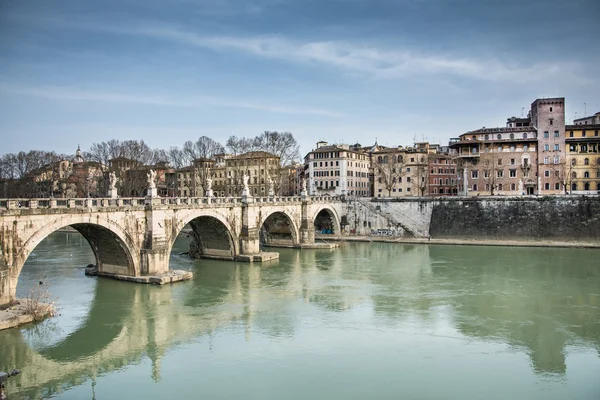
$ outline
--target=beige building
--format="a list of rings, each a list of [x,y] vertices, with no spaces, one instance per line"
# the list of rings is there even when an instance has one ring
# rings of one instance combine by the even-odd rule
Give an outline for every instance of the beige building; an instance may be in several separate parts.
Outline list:
[[[374,197],[398,197],[423,196],[427,194],[428,182],[428,146],[411,147],[405,148],[399,146],[395,148],[377,148],[371,155],[373,174]]]
[[[534,127],[523,125],[519,127],[513,126],[502,128],[484,128],[465,133],[458,138],[451,141],[451,146],[457,166],[458,194],[471,196],[486,195],[509,195],[536,194],[538,186],[537,171],[537,133]],[[506,124],[511,126],[511,118]]]
[[[567,149],[567,161],[564,173],[565,178],[563,184],[569,193],[585,195],[594,194],[600,194],[600,123],[592,125],[587,124],[569,125],[565,127],[567,135],[566,141]]]
[[[243,188],[243,176],[246,175],[249,177],[248,185],[251,195],[255,197],[267,197],[269,190],[269,178],[272,182],[274,192],[277,196],[281,188],[281,182],[280,178],[282,173],[279,162],[279,157],[270,153],[262,151],[254,151],[235,156],[233,155],[220,155],[215,158],[215,164],[213,172],[213,188],[215,195],[227,197],[229,196],[236,197],[241,196]]]
[[[307,154],[304,159],[305,163],[304,177],[309,195],[315,196],[326,195],[341,195],[361,197],[368,197],[372,196],[370,187],[369,174],[371,166],[370,154],[358,148],[345,145],[330,145],[326,142],[317,142],[317,147]]]

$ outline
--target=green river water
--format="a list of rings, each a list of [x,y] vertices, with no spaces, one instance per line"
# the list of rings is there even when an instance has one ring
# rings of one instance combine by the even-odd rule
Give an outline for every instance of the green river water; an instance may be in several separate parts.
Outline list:
[[[22,369],[21,374],[8,380],[7,398],[116,399],[600,399],[600,250],[354,243],[335,250],[306,250],[280,249],[280,261],[263,265],[192,259],[178,253],[186,250],[186,239],[179,239],[171,258],[171,268],[193,270],[195,280],[161,287],[85,277],[83,267],[95,261],[90,247],[79,234],[54,233],[38,246],[23,269],[17,293],[22,296],[41,280],[48,284],[61,314],[38,324],[0,332],[0,370]]]

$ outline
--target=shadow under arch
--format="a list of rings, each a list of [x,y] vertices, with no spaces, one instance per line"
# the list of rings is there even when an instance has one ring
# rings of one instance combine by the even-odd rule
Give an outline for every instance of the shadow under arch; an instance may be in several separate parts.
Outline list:
[[[233,260],[238,253],[238,247],[231,226],[220,216],[216,214],[206,213],[196,215],[192,215],[187,218],[180,221],[177,227],[175,227],[169,246],[169,250],[168,254],[170,255],[176,240],[186,226],[191,228],[189,233],[192,238],[189,251],[189,255],[194,258],[211,258],[218,259]]]
[[[16,258],[17,262],[17,276],[19,275],[28,257],[38,244],[52,233],[70,226],[80,233],[89,244],[94,254],[98,271],[104,274],[117,274],[135,276],[139,275],[139,266],[138,257],[134,257],[131,250],[135,248],[133,241],[125,231],[110,221],[105,221],[99,218],[94,219],[80,215],[72,215],[65,218],[58,219],[36,231],[23,245]]]
[[[135,298],[138,287],[125,282],[106,280],[100,278],[97,283],[91,308],[83,325],[60,342],[53,346],[42,349],[38,353],[48,359],[59,362],[74,361],[92,356],[110,345],[124,329],[125,323],[129,318],[135,305]]]
[[[299,245],[299,236],[298,229],[291,216],[284,211],[275,211],[265,216],[260,223],[259,227],[260,243],[270,246],[287,247],[294,247]]]
[[[335,210],[326,206],[324,206],[317,209],[312,218],[316,234],[317,233],[324,233],[339,234],[341,233],[340,220]]]

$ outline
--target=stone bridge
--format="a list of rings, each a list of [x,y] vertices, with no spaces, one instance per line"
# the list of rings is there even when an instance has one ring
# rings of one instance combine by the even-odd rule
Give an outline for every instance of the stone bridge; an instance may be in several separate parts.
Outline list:
[[[0,199],[0,307],[15,300],[17,283],[22,268],[29,255],[42,240],[53,232],[71,226],[85,237],[95,254],[98,274],[128,279],[165,275],[169,270],[169,258],[174,242],[185,226],[191,226],[195,253],[200,257],[254,261],[263,261],[260,244],[301,248],[315,243],[315,229],[325,229],[339,235],[344,201],[335,197],[301,197],[234,198],[172,198],[150,197],[145,198],[57,199]]]

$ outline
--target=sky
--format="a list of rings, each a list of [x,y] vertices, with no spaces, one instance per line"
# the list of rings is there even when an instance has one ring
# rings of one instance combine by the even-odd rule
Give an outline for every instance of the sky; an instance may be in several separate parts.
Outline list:
[[[115,0],[93,1],[69,0],[0,0],[0,154],[34,149],[73,154],[78,144],[85,150],[96,141],[142,139],[152,147],[166,149],[206,135],[224,144],[228,136],[255,136],[266,130],[291,131],[301,146],[302,155],[314,148],[317,141],[353,144],[412,145],[416,140],[447,144],[449,139],[474,129],[505,125],[506,118],[526,114],[536,97],[566,97],[566,121],[600,111],[598,79],[600,24],[596,23],[600,8],[598,0],[364,0]]]

